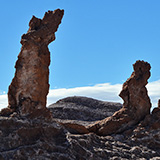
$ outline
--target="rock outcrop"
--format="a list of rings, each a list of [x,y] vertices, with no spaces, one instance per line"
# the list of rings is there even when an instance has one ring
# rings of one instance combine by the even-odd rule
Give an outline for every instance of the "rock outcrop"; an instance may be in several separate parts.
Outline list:
[[[82,121],[93,122],[99,120],[101,120],[105,118],[113,115],[113,113],[114,113],[122,108],[122,104],[118,103],[109,102],[97,100],[92,98],[77,96],[72,96],[74,97],[69,97],[62,99],[55,103],[49,106],[48,108],[52,113],[54,117],[54,118],[68,120],[73,120]]]
[[[148,96],[146,87],[145,87],[148,82],[147,81],[150,76],[150,68],[151,68],[149,63],[142,61],[138,61],[133,65],[134,71],[131,76],[123,85],[122,92],[121,90],[120,96],[124,101],[123,107],[112,116],[100,121],[96,122],[96,123],[89,126],[88,125],[88,130],[95,133],[99,135],[107,135],[115,133],[119,133],[124,131],[127,129],[132,127],[143,119],[146,118],[144,117],[150,113],[151,104]]]
[[[132,131],[132,138],[135,142],[136,143],[145,143],[145,145],[149,148],[157,148],[157,152],[159,152],[160,154],[160,115],[159,100],[158,102],[158,107],[153,109],[152,113],[146,116],[144,120],[139,123]]]
[[[67,131],[68,126],[60,125],[57,121],[57,119],[50,121],[46,121],[41,117],[34,119],[29,119],[26,117],[4,117],[0,116],[0,160],[20,159],[47,160],[53,159],[56,160],[87,160],[125,160],[129,159],[133,160],[138,159],[151,160],[155,160],[159,159],[160,155],[160,146],[157,145],[160,144],[160,140],[159,136],[160,130],[158,129],[147,130],[147,127],[143,127],[139,125],[134,128],[130,131],[124,132],[120,134],[113,134],[109,136],[99,136],[93,133],[83,134],[74,134],[68,130]],[[60,114],[64,112],[61,109],[56,111]]]
[[[80,134],[89,133],[88,129],[86,127],[91,124],[95,123],[97,120],[101,120],[107,117],[111,116],[117,111],[122,108],[122,105],[120,103],[106,102],[98,100],[91,98],[85,97],[76,96],[72,97],[68,97],[60,100],[54,104],[50,105],[48,109],[49,109],[53,116],[59,124],[63,125],[70,133],[76,134]]]
[[[49,76],[50,54],[48,47],[49,43],[55,40],[55,33],[57,30],[63,16],[64,12],[63,10],[58,9],[54,11],[50,11],[46,12],[42,20],[37,18],[33,16],[29,23],[29,29],[27,33],[22,35],[21,42],[22,46],[21,51],[18,56],[18,59],[15,66],[16,70],[15,75],[9,88],[8,95],[8,99],[9,107],[2,113],[8,113],[16,111],[22,114],[22,115],[26,115],[33,112],[38,109],[41,110],[46,110],[46,98],[49,91]]]

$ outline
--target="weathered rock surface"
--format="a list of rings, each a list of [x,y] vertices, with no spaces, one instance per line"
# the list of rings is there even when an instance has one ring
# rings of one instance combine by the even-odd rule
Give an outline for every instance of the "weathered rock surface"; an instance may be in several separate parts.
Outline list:
[[[0,159],[8,160],[15,159],[19,160],[36,159],[63,159],[65,153],[69,145],[69,143],[66,138],[66,131],[59,125],[55,122],[54,121],[50,122],[47,122],[42,119],[34,119],[33,121],[28,119],[20,119],[16,117],[12,117],[8,118],[4,117],[0,117]]]
[[[160,111],[159,104],[158,102],[158,107],[153,110],[151,114],[147,115],[143,121],[141,122],[133,129],[132,134],[132,139],[137,143],[145,143],[145,144],[147,147],[152,149],[155,148],[158,150],[156,151],[160,153]]]
[[[52,113],[54,117],[54,118],[63,119],[73,120],[88,121],[95,121],[103,119],[112,115],[117,111],[122,108],[122,105],[120,103],[106,102],[98,100],[91,98],[76,96],[72,97],[68,97],[60,100],[56,103],[53,104],[48,107],[49,109]]]
[[[107,102],[101,101],[91,98],[76,96],[72,97],[69,97],[59,100],[57,103],[50,105],[48,109],[50,110],[53,115],[54,119],[62,125],[69,131],[72,133],[78,133],[80,134],[89,133],[88,129],[87,128],[88,125],[95,123],[95,121],[103,119],[112,115],[122,107],[123,106],[119,103]]]
[[[125,160],[129,159],[133,160],[138,159],[142,159],[146,160],[151,159],[155,159],[157,160],[160,156],[159,147],[153,145],[148,148],[147,142],[143,140],[143,137],[135,138],[134,135],[124,134],[115,134],[108,136],[99,136],[93,133],[85,134],[72,134],[54,120],[48,122],[40,117],[36,119],[21,118],[15,117],[0,117],[0,159],[3,160],[17,159],[28,160],[30,159],[35,160],[48,160],[52,159],[57,160],[104,160],[108,159],[113,160]],[[150,139],[150,141],[155,142],[155,137],[150,137],[150,134],[146,134],[146,138]],[[160,142],[158,139],[157,143]]]
[[[148,96],[146,87],[145,87],[148,82],[147,81],[150,76],[150,68],[151,68],[149,63],[142,61],[138,61],[133,65],[134,71],[131,76],[123,85],[122,92],[121,90],[120,96],[124,101],[123,108],[118,111],[112,116],[105,119],[97,122],[94,124],[90,125],[87,127],[90,132],[93,132],[99,135],[107,135],[116,133],[120,133],[132,127],[143,119],[146,118],[144,117],[150,113],[151,104]]]
[[[9,105],[7,110],[9,114],[9,110],[12,112],[17,111],[24,115],[32,112],[36,109],[45,110],[46,108],[46,98],[49,91],[49,75],[50,53],[48,47],[49,43],[55,40],[55,34],[63,16],[64,12],[63,10],[58,9],[53,12],[51,11],[46,12],[42,20],[37,18],[33,16],[29,23],[29,29],[27,33],[22,35],[21,42],[22,46],[21,51],[18,56],[18,59],[15,66],[16,70],[15,75],[9,88],[8,95],[8,101]]]
[[[63,119],[63,115],[61,120],[64,121],[70,125],[67,121],[72,121],[73,125],[75,126],[75,130],[71,130],[72,127],[62,124],[57,119],[53,117],[52,121],[48,121],[41,116],[33,119],[30,119],[26,117],[17,117],[16,114],[9,117],[0,117],[0,159],[4,160],[17,159],[28,160],[26,159],[41,160],[45,159],[48,160],[52,159],[57,160],[100,160],[107,160],[105,159],[114,160],[125,160],[129,159],[133,160],[137,159],[152,160],[158,160],[160,157],[160,146],[159,148],[160,140],[159,135],[160,129],[155,126],[149,129],[147,126],[151,121],[153,125],[156,121],[158,124],[159,116],[157,111],[156,113],[157,117],[153,114],[154,115],[149,115],[138,125],[133,128],[126,131],[120,134],[113,134],[109,136],[99,136],[93,133],[83,134],[85,128],[78,129],[78,131],[82,130],[82,133],[72,134],[78,127],[77,122],[81,123],[84,128],[84,122],[88,123],[88,121],[83,120],[83,121],[76,119],[75,121],[72,116],[72,120]],[[56,103],[56,107],[58,107],[58,103],[62,108],[62,101],[64,106],[69,106],[69,104],[73,105],[74,104],[67,101],[71,101],[75,103],[71,96]],[[86,100],[92,104],[91,99],[78,97],[73,97],[81,100],[82,102],[82,98],[86,103]],[[57,115],[63,114],[64,110],[55,110],[58,112]],[[77,104],[81,106],[86,104],[78,101]],[[55,112],[53,107],[52,111]],[[100,103],[104,103],[100,101]],[[94,99],[93,102],[94,105]]]

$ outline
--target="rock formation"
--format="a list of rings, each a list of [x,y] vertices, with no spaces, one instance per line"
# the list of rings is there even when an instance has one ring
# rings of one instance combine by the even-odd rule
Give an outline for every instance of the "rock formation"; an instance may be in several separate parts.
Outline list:
[[[157,150],[156,152],[160,154],[160,122],[160,115],[159,100],[158,102],[158,107],[153,109],[152,113],[146,116],[144,120],[139,123],[136,127],[131,130],[133,131],[125,131],[127,132],[125,133],[130,132],[132,139],[136,144],[139,143],[144,144],[149,148],[154,149],[152,148],[157,148]],[[160,157],[156,159],[160,159]]]
[[[16,70],[15,75],[9,88],[8,95],[8,102],[9,104],[8,109],[12,112],[17,111],[24,115],[32,112],[36,109],[46,109],[46,98],[49,91],[49,73],[50,57],[50,53],[48,49],[48,44],[55,40],[55,33],[57,30],[63,16],[64,12],[63,10],[58,9],[53,12],[51,11],[46,12],[42,20],[37,18],[33,16],[29,23],[29,29],[27,33],[22,35],[21,42],[22,46],[21,51],[18,56],[18,59],[15,66]]]
[[[147,81],[150,76],[150,65],[146,62],[142,61],[138,61],[133,65],[134,71],[131,76],[124,84],[120,96],[125,101],[121,109],[121,104],[99,101],[91,98],[81,97],[70,97],[63,99],[52,105],[47,110],[46,105],[46,97],[49,88],[48,79],[49,72],[48,68],[50,61],[50,54],[47,47],[49,43],[55,39],[55,33],[63,15],[63,10],[59,10],[51,11],[47,12],[42,20],[35,17],[32,18],[29,24],[30,28],[26,34],[21,37],[22,48],[16,63],[16,72],[8,91],[9,106],[0,112],[0,160],[22,159],[25,160],[30,159],[37,160],[48,160],[52,159],[57,160],[122,160],[130,159],[132,160],[139,159],[148,159],[153,160],[160,159],[160,99],[157,106],[150,115],[151,104],[147,92],[146,87]],[[50,117],[49,120],[45,118]]]
[[[119,133],[131,127],[136,124],[140,121],[147,115],[150,113],[151,104],[148,96],[146,87],[145,87],[148,82],[147,81],[150,76],[150,68],[151,68],[149,63],[142,61],[138,61],[133,65],[134,71],[131,76],[123,85],[122,92],[121,90],[120,96],[124,101],[123,108],[118,111],[112,116],[100,121],[96,122],[97,123],[89,126],[88,125],[88,130],[95,133],[99,135],[107,135],[115,133]]]
[[[95,123],[95,121],[104,119],[105,118],[111,116],[117,111],[122,108],[122,104],[119,103],[107,102],[102,101],[91,98],[85,97],[75,96],[73,97],[68,97],[60,100],[54,104],[50,105],[48,108],[52,114],[54,118],[59,123],[65,127],[68,131],[75,134],[78,133],[80,134],[89,133],[89,132],[86,127],[91,124]]]
[[[52,113],[54,117],[55,118],[67,120],[74,120],[91,122],[104,119],[105,118],[113,115],[113,113],[114,113],[122,108],[122,104],[118,103],[110,102],[106,102],[98,100],[92,98],[77,96],[72,96],[74,97],[69,97],[62,99],[55,103],[49,106],[48,108]]]
[[[160,118],[149,115],[147,115],[145,119],[148,119],[148,123],[144,120],[139,124],[136,125],[135,128],[130,129],[120,134],[114,134],[107,136],[99,136],[93,133],[83,134],[82,133],[72,134],[73,130],[68,128],[78,127],[76,124],[78,120],[76,116],[74,120],[72,116],[73,127],[68,126],[67,124],[62,126],[53,117],[52,121],[46,121],[41,117],[38,119],[29,119],[26,117],[4,117],[0,116],[0,160],[21,159],[43,159],[50,160],[48,159],[63,160],[107,160],[125,160],[129,159],[133,160],[138,159],[151,160],[155,160],[159,159],[160,155],[160,135],[160,128],[149,128],[145,126],[151,122],[157,122]],[[60,116],[63,121],[66,116],[63,114],[64,110],[63,109],[59,109],[57,115],[64,115],[64,117]],[[68,106],[68,102],[62,100],[64,105]],[[57,108],[59,104],[61,108],[63,106],[59,102],[56,104]],[[84,131],[84,128],[79,128],[79,132],[80,130]],[[50,110],[54,110],[54,108],[50,108]],[[88,113],[89,116],[93,113]],[[75,103],[71,104],[71,107]],[[77,103],[80,105],[80,102]],[[73,121],[76,120],[76,123]],[[145,122],[145,124],[141,124]]]

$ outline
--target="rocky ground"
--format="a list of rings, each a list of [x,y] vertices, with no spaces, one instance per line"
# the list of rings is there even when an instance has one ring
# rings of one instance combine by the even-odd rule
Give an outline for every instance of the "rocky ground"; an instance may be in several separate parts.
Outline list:
[[[132,128],[120,134],[114,134],[106,136],[99,136],[93,133],[83,134],[76,134],[69,130],[65,125],[61,125],[59,121],[60,119],[63,121],[72,121],[73,125],[79,122],[82,125],[86,123],[87,124],[93,121],[97,120],[97,117],[101,117],[113,114],[116,111],[121,108],[121,104],[105,102],[100,101],[89,98],[83,97],[68,97],[70,98],[63,99],[54,104],[49,107],[49,109],[55,116],[51,119],[46,119],[42,117],[38,117],[33,119],[25,117],[21,117],[16,114],[8,117],[0,116],[0,160],[6,160],[15,159],[28,160],[26,159],[35,160],[51,160],[49,159],[58,160],[101,160],[112,159],[116,160],[125,159],[150,159],[155,160],[160,159],[160,135],[160,130],[157,125],[157,129],[146,128],[147,122],[152,117],[150,117]],[[75,111],[80,116],[74,116]],[[93,114],[98,112],[97,116],[93,117]],[[95,105],[92,104],[97,104],[97,108]]]

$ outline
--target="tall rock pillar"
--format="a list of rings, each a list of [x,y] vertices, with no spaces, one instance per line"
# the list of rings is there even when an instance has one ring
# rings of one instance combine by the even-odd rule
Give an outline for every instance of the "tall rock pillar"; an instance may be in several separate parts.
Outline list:
[[[64,12],[63,10],[58,9],[54,11],[49,11],[45,13],[43,19],[39,19],[33,16],[29,23],[29,29],[27,33],[22,35],[21,41],[22,47],[20,52],[18,56],[18,59],[15,66],[16,70],[15,75],[9,87],[8,96],[8,101],[9,105],[8,108],[13,111],[17,111],[24,115],[30,113],[36,109],[42,109],[46,108],[46,101],[47,95],[49,91],[49,73],[50,57],[50,53],[48,49],[48,44],[55,40],[55,33],[57,30],[63,16]]]

